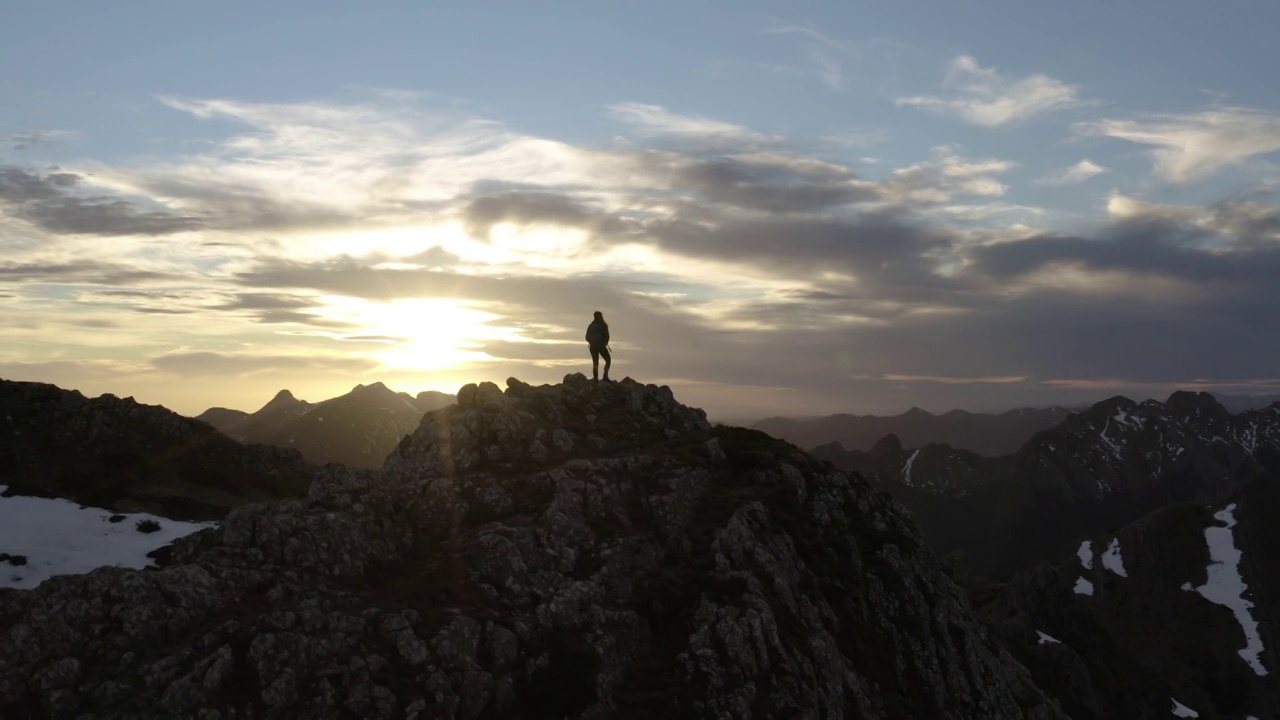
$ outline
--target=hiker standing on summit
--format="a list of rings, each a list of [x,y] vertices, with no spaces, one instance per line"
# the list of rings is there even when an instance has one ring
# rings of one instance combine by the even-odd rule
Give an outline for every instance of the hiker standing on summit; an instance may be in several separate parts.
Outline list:
[[[587,329],[585,338],[589,346],[593,364],[593,380],[599,380],[599,360],[602,356],[605,362],[603,379],[609,382],[609,371],[611,364],[611,356],[608,348],[610,337],[608,325],[604,320],[602,312],[595,311],[593,320]]]

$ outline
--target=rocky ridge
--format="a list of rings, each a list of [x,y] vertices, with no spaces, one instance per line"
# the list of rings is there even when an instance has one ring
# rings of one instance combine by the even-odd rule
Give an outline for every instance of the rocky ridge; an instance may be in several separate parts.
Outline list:
[[[8,485],[11,493],[64,497],[84,504],[124,511],[147,511],[174,518],[215,520],[240,503],[304,494],[314,471],[296,452],[269,447],[241,445],[207,424],[166,410],[107,394],[93,399],[48,384],[0,380],[0,484]]]
[[[35,590],[0,593],[0,714],[63,717],[587,717],[848,717],[1061,718],[1064,714],[1032,682],[1025,668],[994,643],[899,507],[857,475],[840,472],[761,432],[709,426],[702,412],[678,404],[668,389],[625,381],[595,385],[575,374],[561,385],[533,387],[511,379],[505,393],[490,383],[462,388],[457,405],[428,414],[376,473],[333,465],[318,469],[306,497],[238,508],[218,527],[178,542],[166,567],[138,572],[112,568],[50,580]]]

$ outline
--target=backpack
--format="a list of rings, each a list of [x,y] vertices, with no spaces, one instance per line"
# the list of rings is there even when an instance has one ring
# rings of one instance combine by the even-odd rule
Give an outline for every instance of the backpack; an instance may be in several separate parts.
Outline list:
[[[604,322],[594,321],[587,327],[586,339],[589,345],[596,347],[604,347],[608,342],[608,331],[607,326]]]

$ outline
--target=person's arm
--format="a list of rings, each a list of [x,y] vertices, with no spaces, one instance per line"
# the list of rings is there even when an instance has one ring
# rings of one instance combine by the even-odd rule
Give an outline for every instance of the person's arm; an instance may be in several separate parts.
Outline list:
[[[604,327],[604,343],[606,346],[609,345],[610,337],[608,325],[606,324]]]

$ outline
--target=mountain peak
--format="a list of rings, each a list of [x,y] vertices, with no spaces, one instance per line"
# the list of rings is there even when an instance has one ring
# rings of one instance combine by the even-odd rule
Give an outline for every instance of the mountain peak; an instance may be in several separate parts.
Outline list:
[[[917,406],[912,406],[909,410],[902,414],[907,417],[934,417],[933,414]]]
[[[1170,411],[1182,415],[1204,415],[1210,417],[1225,417],[1230,415],[1226,408],[1212,395],[1206,392],[1180,391],[1172,393],[1165,404]]]
[[[260,414],[265,413],[269,414],[273,411],[286,411],[292,414],[298,412],[307,406],[307,402],[297,399],[289,389],[282,389],[265,405],[254,414]]]
[[[905,450],[900,439],[896,434],[890,433],[874,444],[868,453],[871,458],[877,460],[902,454]]]

